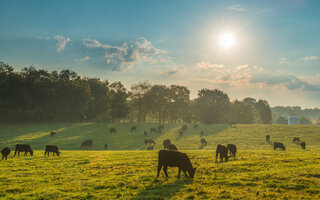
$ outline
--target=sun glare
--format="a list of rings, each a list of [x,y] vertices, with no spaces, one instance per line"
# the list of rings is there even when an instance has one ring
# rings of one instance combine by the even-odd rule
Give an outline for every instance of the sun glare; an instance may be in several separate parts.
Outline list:
[[[234,45],[235,41],[235,39],[233,35],[229,33],[224,33],[226,34],[222,34],[219,39],[219,40],[221,47],[225,48],[226,49],[230,48]]]

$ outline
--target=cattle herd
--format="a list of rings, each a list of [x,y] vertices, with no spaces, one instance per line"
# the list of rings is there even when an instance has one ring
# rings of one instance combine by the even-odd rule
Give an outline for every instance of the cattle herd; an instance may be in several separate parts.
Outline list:
[[[178,151],[178,149],[176,145],[172,143],[170,139],[165,139],[163,142],[163,150],[160,150],[158,154],[158,160],[157,177],[159,177],[159,174],[162,168],[166,177],[168,177],[167,171],[167,167],[178,167],[178,179],[182,170],[186,177],[191,176],[189,177],[193,178],[195,173],[196,168],[193,167],[189,158],[187,154]],[[236,155],[237,149],[236,145],[232,144],[227,144],[227,146],[222,145],[218,143],[216,150],[216,154],[215,161],[216,163],[219,156],[220,158],[220,162],[227,162],[231,157],[236,159]],[[22,151],[26,157],[29,153],[33,157],[33,151],[30,145],[26,144],[17,144],[15,148],[14,157],[15,157],[17,153],[19,157]],[[49,152],[50,154],[60,156],[60,151],[56,145],[46,145],[45,150],[44,156],[49,156]],[[272,145],[274,150],[279,149],[285,151],[286,149],[283,143],[270,141],[271,136],[266,134],[266,140],[268,144]],[[147,131],[144,131],[144,136],[148,137],[147,136],[153,133],[157,134],[162,132],[164,129],[164,125],[160,125],[156,128],[150,128],[149,134]],[[156,143],[153,139],[145,139],[144,144],[147,150],[153,150]],[[83,149],[92,149],[93,145],[93,140],[88,139],[81,143],[80,148]],[[300,138],[296,137],[291,141],[300,146],[304,151],[306,147],[306,143],[300,141]],[[200,142],[202,147],[206,146],[208,143],[206,139],[204,138],[205,134],[202,129],[200,132]],[[1,150],[2,158],[6,160],[11,151],[7,146]],[[179,137],[182,137],[188,128],[188,125],[183,125],[178,132]],[[117,133],[117,130],[113,127],[109,129],[111,135]],[[137,127],[132,125],[130,132],[136,131]],[[230,127],[236,127],[236,122],[229,123]],[[55,136],[57,133],[53,131],[50,132],[50,136]],[[198,124],[194,125],[194,129],[200,128]],[[104,144],[104,149],[108,148],[108,144]]]

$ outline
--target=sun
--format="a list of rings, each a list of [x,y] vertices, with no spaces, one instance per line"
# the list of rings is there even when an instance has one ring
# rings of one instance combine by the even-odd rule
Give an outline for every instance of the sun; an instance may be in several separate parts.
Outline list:
[[[234,35],[230,33],[224,33],[226,34],[222,34],[219,39],[220,46],[223,48],[228,49],[232,47],[233,45],[234,47],[235,40]]]

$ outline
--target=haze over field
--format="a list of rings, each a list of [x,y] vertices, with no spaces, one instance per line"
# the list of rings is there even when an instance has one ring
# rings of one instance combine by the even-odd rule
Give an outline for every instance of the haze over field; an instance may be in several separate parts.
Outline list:
[[[18,69],[32,65],[39,69],[55,70],[70,69],[83,76],[96,77],[112,81],[121,81],[127,88],[139,81],[148,80],[155,84],[177,84],[185,86],[191,90],[191,97],[196,98],[198,89],[207,88],[212,89],[217,88],[227,92],[232,100],[248,97],[267,100],[271,106],[283,105],[300,106],[304,108],[320,107],[320,37],[319,12],[320,2],[315,0],[229,1],[188,1],[184,0],[166,1],[85,1],[2,1],[0,3],[0,61],[6,62]]]

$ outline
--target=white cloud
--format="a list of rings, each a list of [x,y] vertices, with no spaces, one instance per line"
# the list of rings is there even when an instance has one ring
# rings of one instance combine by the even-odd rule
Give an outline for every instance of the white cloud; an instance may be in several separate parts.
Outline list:
[[[37,39],[44,40],[50,40],[51,38],[47,36],[38,36]]]
[[[310,57],[305,57],[302,59],[307,60],[316,60],[320,59],[320,57],[316,56],[308,56]]]
[[[107,44],[103,44],[96,40],[88,39],[83,39],[83,44],[88,48],[102,48],[105,50],[105,54],[104,58],[106,58],[106,64],[113,70],[122,70],[126,68],[130,65],[141,63],[142,61],[147,62],[153,64],[157,61],[162,62],[166,60],[160,56],[158,58],[154,58],[154,56],[164,54],[166,51],[158,49],[153,46],[150,41],[149,41],[144,38],[137,38],[136,40],[128,42],[124,42],[121,46],[114,46]]]
[[[244,6],[237,4],[238,5],[233,5],[228,7],[227,9],[230,10],[241,12],[245,12],[246,10],[244,7]]]
[[[80,59],[75,59],[76,62],[80,62],[81,63],[85,61],[87,61],[91,58],[88,56],[86,56]]]
[[[224,65],[220,64],[213,64],[203,61],[204,62],[197,63],[195,67],[195,69],[218,69],[216,68],[220,69],[224,67]]]
[[[53,38],[59,41],[57,43],[56,45],[58,54],[59,52],[60,54],[60,51],[64,49],[67,43],[71,41],[70,38],[64,38],[64,37],[60,35],[57,35]]]
[[[236,67],[236,70],[241,70],[246,69],[250,66],[248,65],[240,65]],[[255,65],[254,67],[256,67]]]
[[[293,62],[289,61],[290,60],[286,57],[281,57],[279,63],[280,64],[295,64]]]

